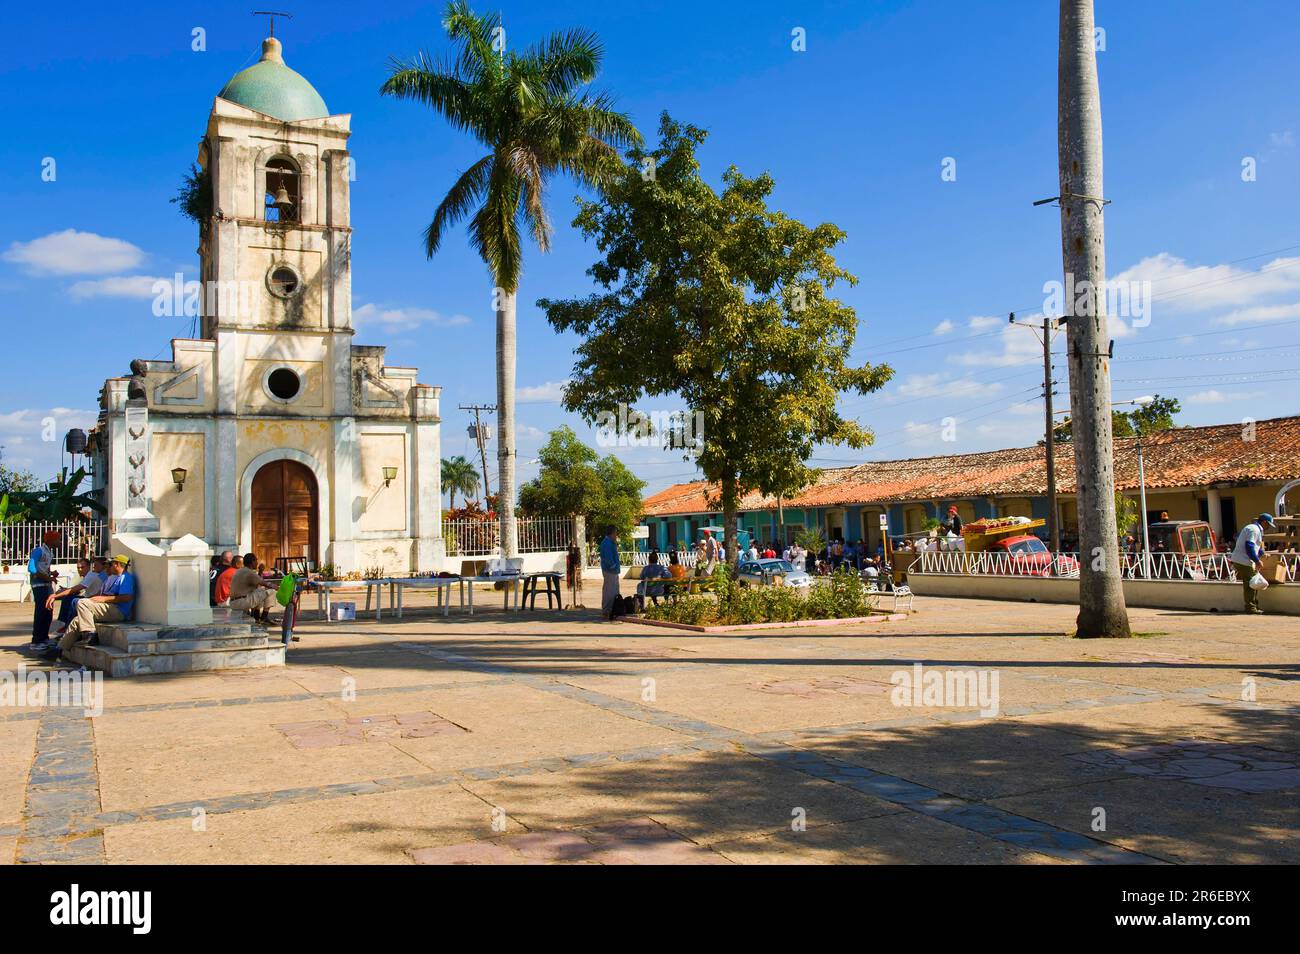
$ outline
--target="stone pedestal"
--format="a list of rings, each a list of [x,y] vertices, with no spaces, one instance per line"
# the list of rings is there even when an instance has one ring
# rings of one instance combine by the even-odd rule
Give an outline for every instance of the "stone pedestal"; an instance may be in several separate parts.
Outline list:
[[[232,611],[235,621],[214,622],[208,595],[208,573],[211,548],[202,540],[191,535],[180,538],[165,550],[140,534],[117,534],[112,539],[113,555],[129,555],[136,582],[135,616],[131,623],[100,624],[97,628],[98,646],[80,642],[65,653],[70,661],[117,677],[148,674],[282,666],[285,661],[285,647],[276,631],[271,634],[253,626],[243,612]]]
[[[160,530],[159,519],[150,511],[149,468],[149,445],[150,441],[147,400],[143,398],[131,398],[126,402],[124,451],[126,464],[126,490],[127,508],[115,519],[114,528],[117,532],[133,534],[158,534]]]

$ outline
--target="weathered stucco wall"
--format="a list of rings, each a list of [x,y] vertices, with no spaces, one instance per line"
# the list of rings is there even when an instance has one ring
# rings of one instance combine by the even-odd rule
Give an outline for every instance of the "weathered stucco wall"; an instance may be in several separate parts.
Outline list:
[[[207,533],[205,506],[206,466],[205,434],[201,432],[154,431],[151,440],[150,467],[150,485],[153,497],[153,512],[160,520],[160,535],[167,540],[190,534],[203,539]],[[184,490],[176,490],[171,471],[179,466],[187,471]]]

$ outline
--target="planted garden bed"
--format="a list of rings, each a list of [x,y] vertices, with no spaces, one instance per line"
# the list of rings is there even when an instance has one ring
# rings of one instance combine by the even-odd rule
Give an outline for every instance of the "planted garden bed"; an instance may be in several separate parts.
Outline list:
[[[905,618],[905,614],[887,613],[875,609],[876,594],[870,591],[855,572],[841,572],[817,581],[806,590],[783,586],[743,587],[730,578],[730,567],[720,566],[714,572],[715,597],[708,595],[686,596],[647,606],[641,622],[699,632],[727,632],[740,630],[873,623]]]

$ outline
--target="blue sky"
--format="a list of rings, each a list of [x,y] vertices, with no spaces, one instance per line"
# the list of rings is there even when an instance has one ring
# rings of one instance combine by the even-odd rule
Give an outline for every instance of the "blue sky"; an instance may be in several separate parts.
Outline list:
[[[815,464],[1024,445],[1041,437],[1041,363],[1031,331],[1005,327],[1007,311],[1029,316],[1043,308],[1045,282],[1061,279],[1058,212],[1030,202],[1056,193],[1056,7],[1054,2],[624,3],[499,4],[510,46],[525,46],[555,29],[584,25],[605,39],[607,62],[595,86],[611,91],[648,136],[662,110],[711,130],[701,158],[711,182],[730,164],[776,177],[775,206],[810,223],[832,220],[848,233],[837,257],[861,282],[841,295],[859,313],[858,356],[892,365],[897,375],[884,391],[843,405],[878,433],[877,444],[861,453],[826,447]],[[154,318],[143,277],[195,271],[197,233],[168,202],[195,153],[214,96],[230,76],[255,60],[266,25],[243,4],[181,2],[128,11],[74,0],[54,15],[30,4],[9,10],[0,62],[0,318],[6,326],[6,374],[0,377],[0,436],[5,464],[50,473],[59,465],[58,444],[42,441],[42,423],[52,417],[56,434],[91,423],[102,379],[125,373],[131,358],[166,356],[170,338],[189,335],[189,319]],[[1106,49],[1099,54],[1105,145],[1108,269],[1112,280],[1152,282],[1149,320],[1117,324],[1115,399],[1157,392],[1182,399],[1186,424],[1294,414],[1300,334],[1300,121],[1295,95],[1295,50],[1300,39],[1293,2],[1097,1]],[[438,4],[393,1],[379,4],[312,3],[277,28],[287,63],[311,80],[333,112],[353,114],[353,300],[361,318],[357,343],[388,345],[390,363],[419,366],[422,381],[443,386],[444,454],[472,453],[459,403],[493,401],[493,326],[488,275],[458,232],[432,262],[421,251],[421,232],[455,175],[478,157],[474,143],[420,106],[378,97],[388,57],[444,48]],[[571,371],[574,338],[553,334],[534,301],[586,293],[594,251],[571,228],[573,189],[560,181],[549,196],[557,233],[551,254],[527,254],[519,305],[520,472],[526,480],[546,431],[564,422],[595,436],[560,409],[555,393]],[[618,451],[654,489],[693,476],[692,465],[655,448]],[[190,49],[196,26],[206,31],[206,51]],[[944,418],[955,418],[955,441],[941,440]],[[805,30],[806,51],[792,50],[793,29]],[[57,162],[55,181],[41,179],[46,157]],[[945,159],[955,160],[956,179],[943,177]]]

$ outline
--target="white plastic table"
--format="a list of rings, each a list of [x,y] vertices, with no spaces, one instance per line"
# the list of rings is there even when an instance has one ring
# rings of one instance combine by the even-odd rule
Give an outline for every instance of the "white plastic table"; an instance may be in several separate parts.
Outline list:
[[[387,579],[377,579],[373,580],[346,580],[312,581],[311,585],[317,590],[318,608],[324,615],[327,621],[334,622],[330,612],[331,604],[331,589],[351,589],[364,588],[366,595],[366,612],[370,609],[372,589],[376,590],[375,599],[375,617],[377,621],[382,619],[383,586],[391,581]],[[390,610],[392,607],[392,592],[390,587]]]
[[[505,576],[483,576],[463,577],[459,578],[469,585],[468,614],[473,615],[473,583],[505,583],[504,591],[503,609],[508,612],[510,608],[510,598],[512,591],[515,596],[516,610],[520,609],[520,602],[523,586],[523,575],[507,575]]]
[[[423,578],[392,578],[387,581],[390,586],[390,608],[394,607],[392,597],[395,593],[395,615],[400,619],[403,614],[403,592],[407,589],[423,589],[436,591],[438,598],[437,606],[441,607],[443,616],[449,615],[450,603],[450,588],[454,585],[459,588],[460,604],[463,609],[466,605],[465,592],[465,579],[460,577],[427,577]]]

